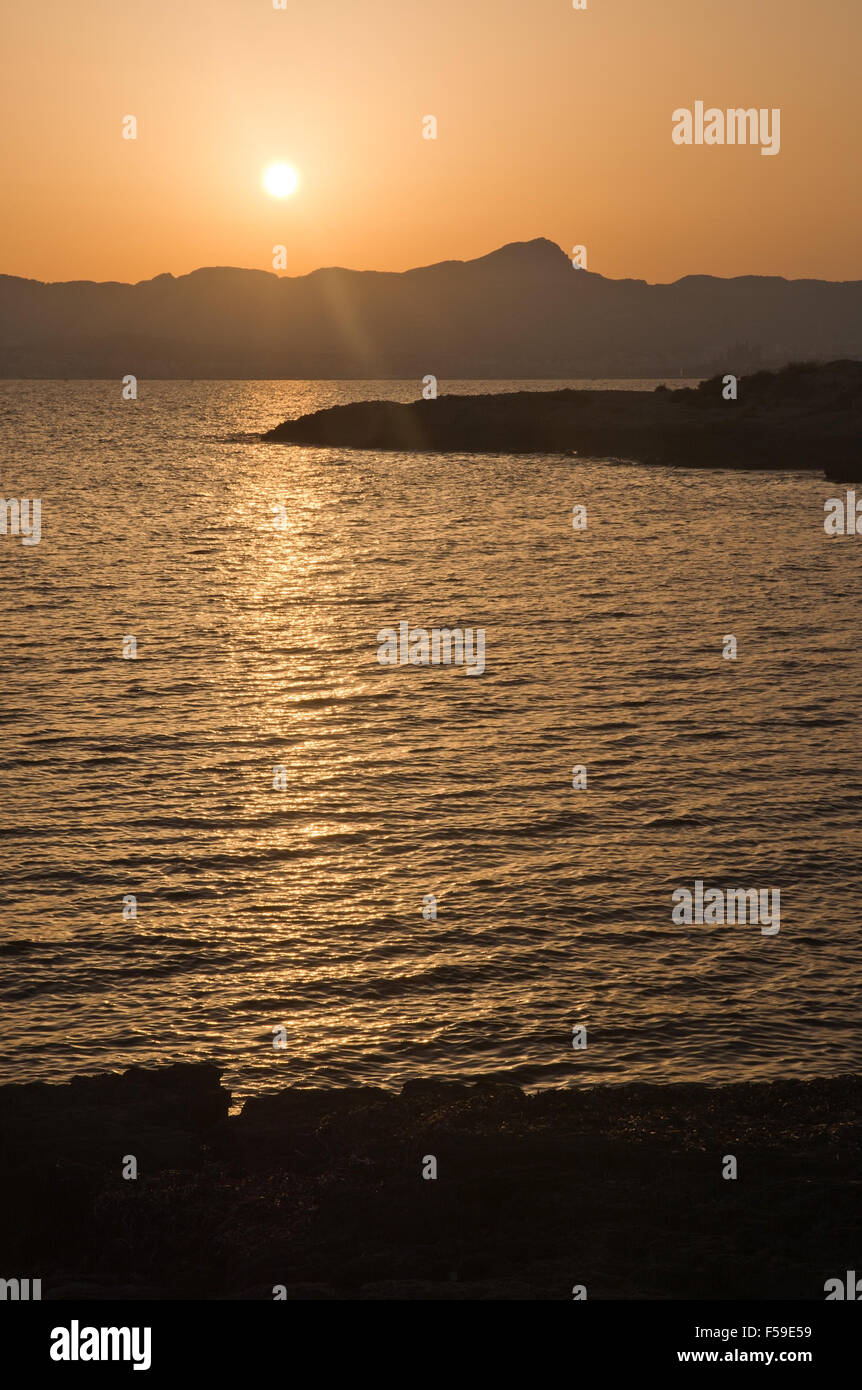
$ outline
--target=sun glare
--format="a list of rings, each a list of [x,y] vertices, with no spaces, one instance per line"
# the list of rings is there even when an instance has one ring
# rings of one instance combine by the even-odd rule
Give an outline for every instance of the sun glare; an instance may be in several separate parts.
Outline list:
[[[298,176],[295,170],[289,165],[282,163],[277,163],[268,167],[265,172],[263,182],[268,193],[275,197],[283,197],[290,196],[296,189],[298,185]]]

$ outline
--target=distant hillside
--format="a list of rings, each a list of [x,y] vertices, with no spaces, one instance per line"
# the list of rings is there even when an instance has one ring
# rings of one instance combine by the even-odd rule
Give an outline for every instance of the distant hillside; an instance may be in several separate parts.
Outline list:
[[[401,273],[323,269],[295,279],[262,271],[225,268],[202,269],[178,278],[166,274],[135,285],[90,282],[48,283],[0,275],[0,377],[210,377],[215,378],[420,377],[457,378],[706,376],[724,369],[740,373],[797,359],[862,358],[862,283],[751,277],[728,280],[694,275],[665,286],[608,278],[574,268],[562,250],[548,240],[512,244],[471,262],[450,261]]]

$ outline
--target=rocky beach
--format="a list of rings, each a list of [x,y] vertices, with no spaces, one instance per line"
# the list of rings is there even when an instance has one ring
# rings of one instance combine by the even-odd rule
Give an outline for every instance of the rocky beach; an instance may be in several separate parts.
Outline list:
[[[293,1088],[248,1100],[236,1114],[215,1065],[191,1064],[74,1079],[69,1085],[9,1085],[0,1090],[0,1172],[4,1196],[0,1248],[4,1275],[42,1280],[42,1299],[534,1300],[607,1299],[824,1299],[824,1283],[855,1267],[860,1243],[861,1077],[714,1086],[629,1084],[526,1093],[514,1086],[415,1080],[398,1093],[375,1087],[323,1090]],[[737,1177],[727,1178],[729,1155],[736,1159]]]

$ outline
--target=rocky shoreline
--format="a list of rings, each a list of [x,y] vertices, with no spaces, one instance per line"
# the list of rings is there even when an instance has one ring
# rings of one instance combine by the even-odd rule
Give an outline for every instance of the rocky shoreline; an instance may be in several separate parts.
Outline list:
[[[860,1267],[861,1076],[712,1086],[698,1084],[597,1086],[526,1094],[514,1086],[418,1080],[396,1093],[370,1087],[321,1091],[296,1088],[248,1100],[236,1116],[216,1066],[193,1064],[76,1079],[66,1085],[16,1085],[0,1088],[1,1277],[41,1278],[44,1299],[273,1299],[275,1289],[287,1299],[571,1299],[578,1284],[590,1299],[824,1299],[824,1281]],[[735,1181],[721,1176],[728,1154],[739,1164]],[[133,1157],[138,1177],[123,1177]]]
[[[847,361],[824,364],[794,364],[775,372],[764,371],[738,379],[736,399],[725,399],[727,377],[716,376],[694,388],[652,391],[562,390],[551,392],[514,392],[475,396],[444,395],[403,404],[375,400],[328,408],[279,425],[260,436],[264,441],[329,447],[417,452],[574,453],[587,457],[627,459],[645,463],[706,468],[824,470],[834,479],[859,480],[862,431],[862,362]]]

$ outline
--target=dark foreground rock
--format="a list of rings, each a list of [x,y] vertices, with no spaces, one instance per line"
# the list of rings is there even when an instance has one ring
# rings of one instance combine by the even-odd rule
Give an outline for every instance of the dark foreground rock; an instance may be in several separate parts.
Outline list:
[[[248,1101],[240,1115],[228,1117],[229,1098],[212,1066],[180,1066],[77,1080],[65,1086],[13,1086],[0,1089],[0,1277],[42,1278],[43,1298],[271,1299],[278,1284],[294,1299],[569,1299],[575,1284],[585,1285],[589,1298],[823,1299],[825,1280],[862,1267],[861,1077],[730,1085],[629,1085],[525,1094],[512,1086],[413,1081],[398,1094],[373,1088],[320,1091],[296,1089]],[[738,1160],[737,1180],[721,1177],[726,1154]],[[138,1159],[138,1179],[121,1176],[130,1154]],[[437,1179],[421,1176],[430,1155],[437,1160]]]
[[[623,458],[652,464],[759,469],[832,469],[835,479],[859,478],[862,435],[862,362],[846,361],[826,364],[800,364],[739,378],[737,400],[723,400],[723,377],[715,377],[694,388],[648,392],[587,390],[531,391],[474,396],[447,396],[404,404],[374,401],[335,407],[285,422],[261,436],[266,441],[333,447],[417,452],[576,453],[583,456]]]

